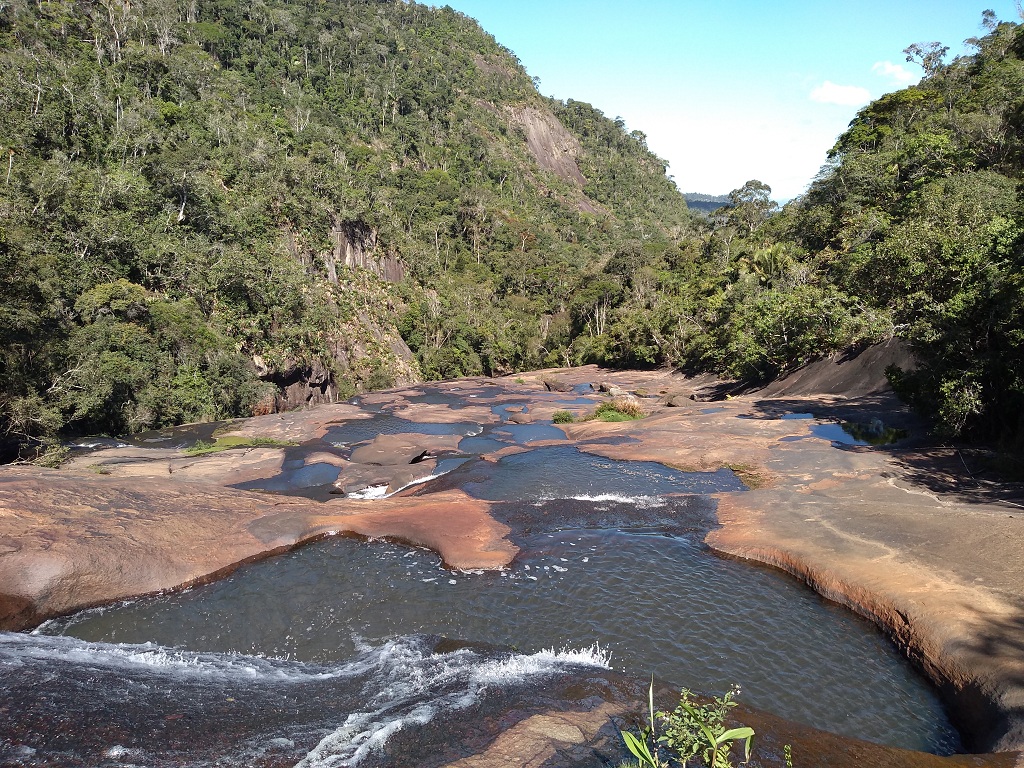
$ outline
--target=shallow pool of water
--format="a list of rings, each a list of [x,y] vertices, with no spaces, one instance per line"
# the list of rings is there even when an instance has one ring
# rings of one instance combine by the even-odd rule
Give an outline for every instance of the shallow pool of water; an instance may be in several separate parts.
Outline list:
[[[433,479],[413,491],[420,494],[454,487],[495,503],[494,515],[511,526],[522,555],[501,574],[445,571],[433,553],[382,542],[331,539],[243,569],[224,581],[194,590],[89,611],[45,625],[35,638],[13,641],[0,632],[0,687],[17,687],[30,712],[5,732],[36,728],[53,744],[66,737],[71,751],[82,748],[74,720],[99,718],[94,741],[103,744],[123,733],[135,751],[106,757],[160,765],[143,747],[162,722],[156,707],[198,723],[180,743],[201,732],[224,747],[196,747],[202,755],[232,753],[230,765],[248,765],[246,749],[277,750],[300,757],[328,742],[328,761],[359,748],[347,725],[354,721],[383,743],[391,729],[456,711],[488,685],[512,686],[513,678],[481,684],[480,671],[493,662],[488,654],[435,660],[423,638],[439,636],[512,648],[526,659],[546,658],[540,649],[601,644],[618,670],[711,694],[741,684],[744,702],[819,728],[900,747],[950,754],[960,745],[931,688],[872,626],[777,572],[712,556],[701,543],[714,515],[709,493],[745,491],[734,472],[685,473],[653,462],[619,462],[563,445],[528,450],[486,462],[479,455],[565,435],[548,421],[529,424],[423,424],[400,419],[381,406],[371,418],[333,425],[324,439],[342,453],[381,434],[463,435],[457,457],[440,459]],[[283,463],[281,474],[251,487],[327,500],[339,469],[293,454]],[[456,407],[493,393],[428,390],[415,401]],[[861,440],[838,424],[818,424],[796,439]],[[225,727],[253,737],[239,748],[216,724],[223,716]],[[502,419],[528,401],[512,398],[492,409]],[[585,384],[562,403],[592,403]],[[634,438],[611,435],[591,441],[596,445],[635,442]],[[0,763],[6,722],[0,705]],[[543,393],[534,398],[552,401],[566,394]],[[782,418],[810,419],[812,414],[792,414]],[[104,690],[93,702],[90,687]]]
[[[322,665],[354,659],[361,651],[409,635],[434,634],[508,646],[529,654],[546,647],[600,645],[611,652],[612,666],[679,686],[720,693],[734,683],[742,684],[744,702],[817,727],[892,745],[948,753],[959,744],[932,690],[912,671],[874,627],[775,572],[711,556],[701,545],[698,534],[666,535],[663,531],[574,529],[533,535],[510,571],[499,573],[462,573],[443,570],[434,554],[381,542],[368,545],[346,539],[329,540],[245,569],[225,581],[199,589],[87,612],[45,626],[44,632],[69,634],[86,640],[131,643],[151,642],[197,651],[269,656]],[[592,501],[594,508],[619,505],[612,513],[629,516],[628,504]]]
[[[581,451],[572,446],[549,446],[506,456],[495,463],[479,462],[468,463],[444,479],[448,487],[460,487],[478,498],[503,501],[598,497],[603,496],[633,497],[665,494],[708,493],[743,490],[745,486],[731,470],[724,469],[713,472],[682,472],[654,462],[634,461],[617,461]]]

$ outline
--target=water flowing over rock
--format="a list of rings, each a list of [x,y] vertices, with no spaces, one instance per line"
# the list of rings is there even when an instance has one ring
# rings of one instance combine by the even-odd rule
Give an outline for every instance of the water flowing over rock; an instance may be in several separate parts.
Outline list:
[[[850,358],[823,373],[712,403],[670,396],[715,386],[668,373],[561,369],[520,375],[518,382],[474,380],[367,396],[363,401],[231,423],[209,434],[291,441],[192,457],[162,442],[86,449],[60,471],[8,466],[0,470],[0,620],[6,629],[22,629],[77,609],[221,579],[246,563],[339,533],[436,551],[451,569],[444,588],[456,589],[464,571],[490,569],[494,579],[531,578],[525,543],[565,527],[630,528],[698,536],[717,552],[782,568],[877,623],[938,687],[972,748],[1014,750],[1023,745],[1024,660],[1019,641],[1024,583],[1023,522],[1012,490],[969,484],[951,452],[925,443],[921,426],[885,389],[865,382],[853,397],[837,394],[836,384]],[[368,766],[604,765],[625,758],[616,728],[643,720],[644,682],[571,656],[520,654],[407,636],[367,648],[346,662],[315,663],[0,633],[0,651],[17,707],[0,701],[0,759],[16,764],[104,764],[115,759],[164,766],[225,754],[238,765],[329,765],[359,757]],[[761,737],[759,765],[782,766],[782,746],[793,743],[796,764],[922,766],[1013,766],[1015,754],[940,757],[848,740],[742,709]],[[558,429],[547,423],[556,410],[590,413],[614,388],[641,394],[650,416],[629,422],[578,421]],[[627,499],[586,486],[549,499],[546,484],[584,483],[593,463],[632,462],[630,473],[648,484]],[[412,686],[399,703],[368,698],[357,682],[374,678]],[[869,432],[842,426],[852,418],[902,429],[895,444],[872,446]],[[54,686],[72,694],[81,710],[60,719]],[[735,483],[692,501],[721,472]],[[353,498],[358,483],[379,486],[385,498]],[[510,684],[511,659],[517,676],[544,668],[526,687]],[[695,472],[682,493],[674,489],[680,469]],[[421,670],[428,688],[415,688],[405,668]],[[658,462],[665,474],[635,471],[640,462]],[[147,747],[138,740],[141,733],[159,734]],[[587,386],[594,380],[607,384],[604,395]]]

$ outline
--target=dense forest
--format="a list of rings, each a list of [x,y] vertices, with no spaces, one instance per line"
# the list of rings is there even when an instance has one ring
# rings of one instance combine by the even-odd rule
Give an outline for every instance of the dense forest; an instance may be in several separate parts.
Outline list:
[[[988,14],[974,54],[946,63],[938,45],[907,49],[927,73],[919,85],[883,97],[859,113],[806,194],[779,211],[767,186],[754,180],[729,194],[729,205],[710,217],[693,216],[641,133],[581,102],[545,99],[515,56],[466,17],[451,10],[395,0],[16,0],[0,4],[0,269],[0,432],[24,441],[85,432],[122,433],[176,423],[251,414],[410,381],[590,362],[624,366],[665,365],[760,380],[836,349],[899,335],[909,340],[923,362],[916,372],[893,372],[893,381],[950,435],[1019,442],[1021,404],[1022,214],[1018,189],[1024,155],[1024,34]]]

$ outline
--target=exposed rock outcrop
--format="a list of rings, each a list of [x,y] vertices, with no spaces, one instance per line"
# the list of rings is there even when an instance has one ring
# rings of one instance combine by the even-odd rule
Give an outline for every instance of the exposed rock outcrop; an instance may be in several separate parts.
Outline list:
[[[327,535],[343,532],[374,538],[391,537],[436,550],[450,566],[463,569],[492,569],[506,566],[518,551],[505,537],[510,530],[488,515],[489,504],[455,492],[416,498],[367,501],[341,499],[324,503],[148,477],[133,478],[130,485],[111,477],[87,477],[31,468],[6,468],[0,478],[0,630],[32,627],[46,618],[132,596],[189,586],[222,577],[242,564]]]
[[[652,403],[653,415],[635,422],[580,422],[562,427],[581,450],[617,459],[650,460],[695,470],[735,469],[752,490],[719,496],[718,526],[705,539],[716,551],[782,568],[877,622],[938,686],[973,748],[1019,749],[1024,743],[1024,519],[1020,498],[979,486],[958,455],[910,442],[893,447],[839,446],[812,431],[813,419],[782,419],[781,415],[812,413],[823,419],[878,417],[922,434],[922,428],[879,380],[885,348],[821,365],[822,375],[790,381],[796,388],[758,391],[713,404],[683,399],[674,406]],[[418,495],[367,502],[341,498],[321,503],[219,487],[220,483],[263,474],[295,457],[287,448],[258,448],[230,457],[191,459],[166,451],[130,448],[91,454],[101,476],[83,458],[62,472],[8,467],[0,475],[0,622],[7,627],[28,627],[45,617],[110,600],[215,578],[245,562],[339,530],[370,537],[390,537],[436,549],[453,567],[500,568],[515,556],[509,528],[493,519],[490,504],[439,486],[421,487]],[[544,709],[507,725],[473,765],[498,764],[514,748],[545,765],[593,742],[589,722]],[[693,382],[669,372],[603,372],[591,367],[522,374],[524,388],[539,398],[528,410],[535,419],[548,418],[560,398],[542,391],[547,380],[566,388],[593,381],[664,396],[693,390]],[[409,465],[426,450],[454,444],[456,439],[406,435],[368,443],[351,456],[331,445],[301,446],[306,460],[347,468],[388,454],[397,463],[359,464],[396,484],[405,481],[395,472],[429,473],[431,458]],[[235,424],[236,432],[304,440],[324,434],[333,421],[361,417],[354,405],[304,411]],[[1012,765],[1013,755],[943,758],[851,744],[829,757],[828,765]],[[498,419],[488,403],[460,408],[406,399],[397,391],[366,398],[410,419],[491,422]],[[480,381],[444,385],[478,398],[488,389]],[[822,749],[823,737],[805,734],[806,755]],[[838,384],[845,380],[854,396],[844,396]]]
[[[329,277],[333,283],[337,283],[337,269],[341,266],[351,269],[356,268],[366,269],[388,282],[399,282],[404,278],[405,268],[401,260],[391,254],[382,254],[378,252],[377,232],[366,224],[359,222],[336,220],[331,232],[335,247],[322,255]]]
[[[581,192],[588,182],[578,167],[578,159],[582,151],[578,139],[569,132],[551,112],[528,106],[508,108],[512,122],[522,128],[525,135],[528,148],[540,167],[577,187]],[[599,213],[600,209],[596,204],[581,193],[576,205],[583,211],[590,213]]]
[[[581,153],[581,148],[577,139],[550,113],[529,106],[510,108],[513,120],[522,127],[526,135],[528,148],[541,167],[553,173],[562,179],[573,183],[582,189],[587,183],[577,164],[577,159]]]

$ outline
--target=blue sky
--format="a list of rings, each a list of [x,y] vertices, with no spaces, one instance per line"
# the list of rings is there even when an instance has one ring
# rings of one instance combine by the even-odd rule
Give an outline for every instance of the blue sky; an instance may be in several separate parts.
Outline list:
[[[884,93],[917,81],[921,69],[905,61],[903,49],[912,43],[938,41],[950,47],[950,57],[965,52],[962,40],[982,34],[982,11],[991,7],[1001,20],[1019,21],[1013,0],[887,0],[809,2],[805,0],[702,0],[448,0],[449,6],[475,19],[502,44],[514,51],[531,75],[539,77],[542,94],[590,102],[610,117],[622,116],[629,129],[646,132],[650,148],[670,163],[670,172],[682,190],[724,194],[754,177],[772,186],[775,199],[787,200],[801,193],[825,161],[825,154],[862,105]]]

